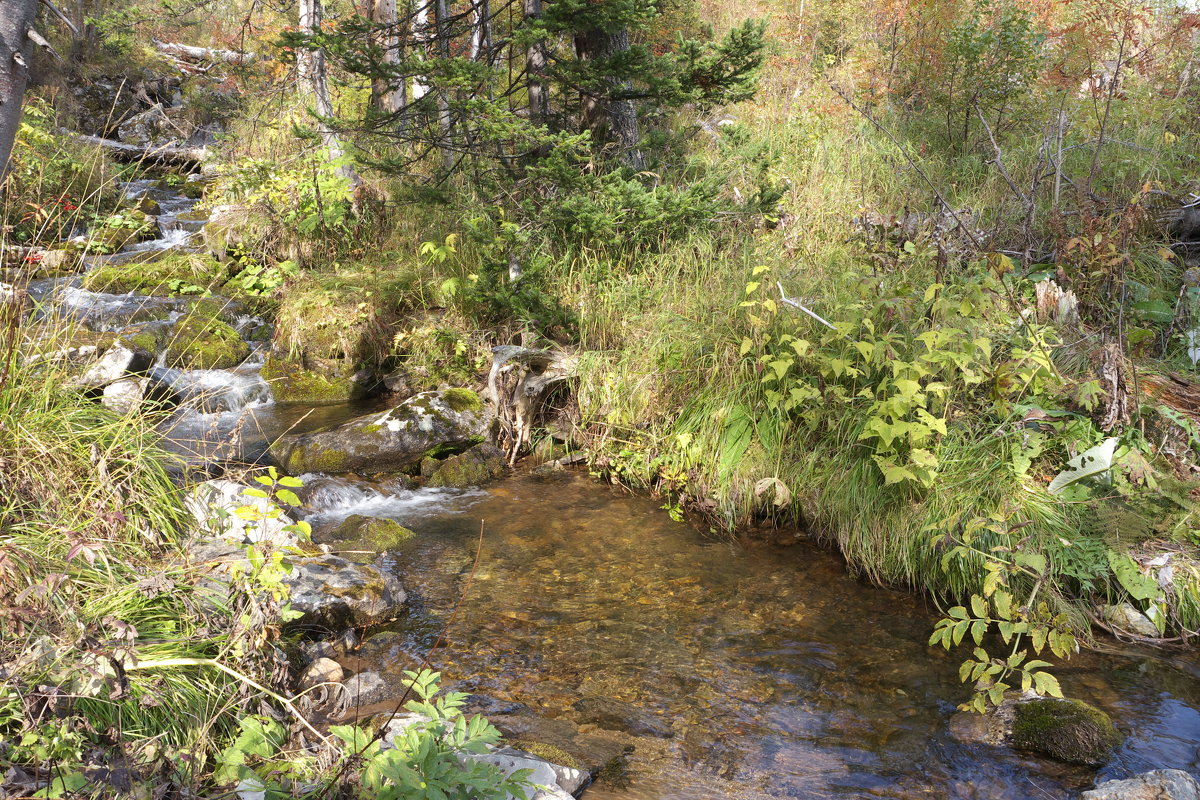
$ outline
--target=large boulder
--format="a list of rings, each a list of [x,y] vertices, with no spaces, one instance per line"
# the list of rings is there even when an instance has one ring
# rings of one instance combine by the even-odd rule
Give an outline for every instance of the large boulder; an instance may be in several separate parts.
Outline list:
[[[1200,785],[1189,773],[1174,769],[1164,769],[1151,771],[1123,780],[1108,781],[1082,794],[1081,800],[1200,800]]]
[[[296,475],[308,472],[363,472],[372,473],[405,471],[428,456],[443,456],[462,451],[484,440],[491,419],[478,395],[465,388],[419,393],[387,412],[360,417],[330,430],[285,436],[272,446],[271,455],[288,471]]]
[[[268,356],[261,371],[262,378],[270,385],[275,402],[282,404],[326,405],[339,404],[362,398],[368,394],[367,386],[359,380],[357,374],[344,374],[335,369],[331,371],[321,371],[307,367],[301,362],[272,354]]]
[[[326,534],[327,539],[339,542],[354,542],[377,552],[387,550],[416,536],[415,532],[392,519],[366,516],[354,514],[348,517],[335,528]]]

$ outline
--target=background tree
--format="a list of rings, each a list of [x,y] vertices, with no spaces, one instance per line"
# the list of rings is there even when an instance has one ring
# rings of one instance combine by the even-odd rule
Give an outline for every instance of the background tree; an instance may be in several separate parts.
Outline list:
[[[33,27],[38,8],[38,0],[0,0],[0,178],[6,170],[20,118],[22,101],[29,77],[35,33]]]

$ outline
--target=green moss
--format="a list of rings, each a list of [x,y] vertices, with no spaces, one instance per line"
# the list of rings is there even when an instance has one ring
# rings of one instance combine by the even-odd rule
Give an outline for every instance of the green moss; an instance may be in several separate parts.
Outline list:
[[[343,403],[363,396],[366,390],[349,377],[327,376],[305,368],[295,362],[271,356],[267,359],[261,372],[262,377],[271,386],[274,399],[280,404],[301,403],[317,405]]]
[[[361,428],[361,432],[369,434],[377,432],[383,429],[383,426],[378,424],[370,424]]]
[[[126,337],[127,341],[136,346],[152,353],[156,353],[160,351],[165,344],[165,337],[159,333],[144,331]]]
[[[329,534],[332,538],[340,540],[356,540],[377,551],[387,550],[402,542],[410,540],[416,536],[415,532],[409,529],[392,519],[369,517],[361,515],[352,515]]]
[[[573,769],[583,769],[581,762],[569,753],[557,746],[540,742],[517,739],[509,741],[509,746],[535,756],[546,761]]]
[[[445,390],[442,394],[450,408],[456,412],[473,411],[481,411],[483,406],[482,402],[478,395],[472,390],[461,388]]]
[[[445,459],[428,477],[427,485],[431,487],[444,487],[463,488],[480,485],[501,476],[506,468],[504,455],[498,448],[486,446],[475,447],[461,454]],[[421,474],[425,475],[425,466],[423,461]]]
[[[211,258],[197,254],[185,253],[170,253],[149,262],[99,265],[88,272],[82,278],[83,287],[87,290],[114,293],[135,292],[148,295],[199,294],[219,286],[226,277],[224,269]]]
[[[1062,700],[1043,699],[1016,704],[1011,742],[1014,747],[1039,752],[1064,762],[1095,766],[1105,763],[1123,738],[1103,711],[1077,700]]]
[[[237,366],[250,355],[249,345],[228,325],[220,320],[201,313],[192,312],[181,318],[175,327],[166,349],[166,365],[190,369],[227,369]]]
[[[287,456],[285,468],[293,474],[300,474],[306,472],[321,472],[332,473],[345,472],[349,459],[348,452],[331,448],[311,449],[303,444],[293,449]]]

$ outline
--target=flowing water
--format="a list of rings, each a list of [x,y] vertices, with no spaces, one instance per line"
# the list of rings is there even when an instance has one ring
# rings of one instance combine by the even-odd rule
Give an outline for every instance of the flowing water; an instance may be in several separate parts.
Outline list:
[[[489,698],[484,705],[503,727],[535,731],[570,751],[587,751],[586,736],[613,730],[632,748],[625,779],[588,788],[591,800],[708,800],[714,798],[1061,798],[1091,785],[1096,773],[957,739],[949,733],[955,702],[965,696],[956,671],[962,655],[926,646],[934,613],[912,594],[867,587],[846,574],[840,559],[808,543],[789,548],[717,542],[687,524],[674,523],[652,502],[576,475],[547,485],[526,475],[462,495],[348,485],[321,488],[312,498],[318,532],[351,512],[395,518],[419,534],[384,556],[413,595],[413,611],[399,629],[367,640],[356,666],[396,677],[426,656],[467,589],[447,637],[430,661],[459,689]],[[1130,738],[1099,778],[1123,776],[1153,768],[1200,769],[1200,693],[1194,664],[1137,652],[1118,656],[1083,653],[1058,670],[1066,693],[1105,708]],[[481,524],[484,532],[478,568],[470,579]]]
[[[790,548],[716,541],[689,525],[672,522],[652,501],[564,472],[550,483],[519,475],[481,490],[412,490],[404,480],[376,483],[345,477],[306,475],[306,498],[318,538],[352,513],[396,519],[419,535],[382,554],[382,566],[399,574],[410,592],[410,610],[397,629],[372,636],[346,664],[355,670],[378,670],[396,687],[404,669],[415,668],[445,634],[429,662],[505,730],[519,737],[561,747],[590,763],[614,764],[585,795],[592,800],[734,800],[762,798],[1067,798],[1098,780],[1162,767],[1200,772],[1200,668],[1195,661],[1131,650],[1117,654],[1084,653],[1057,670],[1066,693],[1103,707],[1129,736],[1112,762],[1098,773],[957,739],[951,733],[956,701],[965,695],[956,673],[962,655],[926,646],[935,613],[919,597],[863,585],[848,575],[837,557],[805,542]],[[260,375],[262,352],[232,371],[179,371],[158,364],[153,374],[184,401],[160,426],[168,445],[197,465],[261,459],[268,442],[287,430],[308,430],[382,408],[383,401],[312,409],[276,405]],[[120,330],[133,322],[172,323],[186,300],[86,292],[71,278],[32,285],[34,297],[93,330]],[[199,221],[190,201],[162,188],[130,184],[131,195],[150,190],[162,207],[163,237],[107,259],[122,261],[148,251],[186,247]],[[261,322],[248,317],[236,321],[247,330]]]

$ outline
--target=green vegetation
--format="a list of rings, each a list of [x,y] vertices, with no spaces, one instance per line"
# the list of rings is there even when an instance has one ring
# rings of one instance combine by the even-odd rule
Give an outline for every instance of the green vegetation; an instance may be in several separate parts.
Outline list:
[[[174,326],[166,348],[166,361],[168,365],[188,369],[227,369],[235,367],[246,359],[250,352],[249,346],[234,329],[220,319],[209,308],[197,306],[181,318]]]
[[[117,265],[100,265],[88,271],[83,278],[83,286],[90,291],[116,293],[137,292],[141,294],[163,296],[201,294],[216,290],[227,278],[224,268],[211,259],[198,254],[188,253],[168,253],[148,262],[136,262]]]

